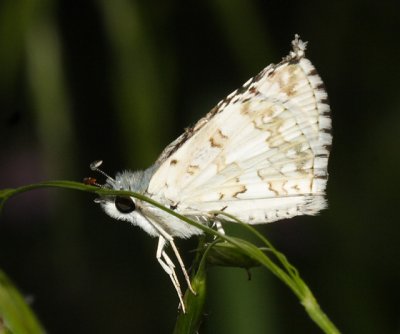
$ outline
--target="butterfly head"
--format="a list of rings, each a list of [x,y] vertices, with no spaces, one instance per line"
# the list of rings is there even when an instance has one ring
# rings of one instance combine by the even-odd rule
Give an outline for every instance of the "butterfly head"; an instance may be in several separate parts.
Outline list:
[[[127,221],[134,225],[138,225],[146,230],[150,234],[156,233],[150,228],[146,228],[149,224],[148,220],[144,217],[143,212],[145,208],[146,204],[130,196],[120,195],[115,196],[103,196],[95,200],[95,202],[100,204],[104,211],[110,216],[115,219]],[[147,190],[150,178],[153,172],[151,168],[144,171],[124,171],[116,174],[114,179],[99,168],[102,162],[103,161],[95,161],[90,166],[90,168],[106,177],[106,181],[103,185],[93,182],[94,178],[89,178],[85,179],[87,183],[106,189],[129,191],[135,192],[143,194]]]

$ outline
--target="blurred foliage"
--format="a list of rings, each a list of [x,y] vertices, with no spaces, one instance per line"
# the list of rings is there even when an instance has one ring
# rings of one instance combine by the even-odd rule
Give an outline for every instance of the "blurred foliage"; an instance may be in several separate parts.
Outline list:
[[[5,334],[9,333],[28,334],[42,334],[46,332],[43,329],[33,313],[32,312],[24,299],[7,276],[0,270],[0,333]]]
[[[105,159],[105,168],[112,173],[125,168],[144,168],[151,164],[165,145],[179,135],[183,128],[196,121],[220,99],[271,62],[277,62],[287,54],[294,32],[309,41],[308,57],[312,60],[326,84],[333,112],[334,140],[328,188],[329,209],[317,217],[301,217],[285,222],[260,227],[300,269],[324,309],[345,333],[392,333],[399,331],[398,308],[399,293],[395,287],[400,278],[399,245],[400,226],[396,209],[398,188],[400,113],[397,78],[400,47],[396,40],[400,22],[400,2],[387,0],[380,2],[353,0],[347,2],[210,0],[205,2],[124,0],[80,2],[35,0],[3,0],[0,4],[0,189],[56,178],[79,180],[88,174],[88,164],[95,159]],[[168,279],[155,262],[155,241],[140,231],[122,223],[112,223],[85,195],[44,190],[26,194],[8,203],[0,220],[0,266],[26,294],[35,296],[33,306],[48,331],[57,333],[128,332],[172,332],[175,321],[177,301]],[[207,319],[203,331],[210,333],[309,333],[318,332],[286,289],[256,268],[252,271],[252,280],[248,282],[246,272],[238,269],[210,268],[208,275]],[[179,242],[188,264],[196,240]]]

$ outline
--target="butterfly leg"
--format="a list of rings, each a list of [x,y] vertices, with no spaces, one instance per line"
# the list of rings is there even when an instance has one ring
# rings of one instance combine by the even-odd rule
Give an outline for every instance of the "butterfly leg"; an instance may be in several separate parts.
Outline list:
[[[185,306],[183,300],[183,296],[177,276],[175,270],[175,266],[169,257],[164,250],[165,246],[166,246],[167,240],[162,236],[159,237],[159,238],[157,250],[156,255],[156,257],[161,266],[164,270],[169,276],[177,292],[179,298],[183,313],[185,313]]]
[[[189,289],[195,296],[197,294],[196,293],[192,287],[191,284],[190,279],[183,261],[175,244],[172,236],[169,234],[159,226],[149,221],[149,222],[159,233],[159,244],[158,248],[160,248],[160,240],[163,239],[162,249],[163,248],[164,248],[167,242],[168,243],[170,244],[177,259],[183,273]],[[159,259],[158,256],[157,259]]]
[[[225,235],[225,232],[221,222],[217,220],[213,222],[215,223],[214,224],[218,232],[224,235]]]
[[[188,285],[188,287],[193,294],[196,295],[196,293],[192,287],[191,284],[189,276],[187,272],[183,261],[175,244],[172,238],[169,242],[173,250],[178,261],[180,265],[186,281]]]

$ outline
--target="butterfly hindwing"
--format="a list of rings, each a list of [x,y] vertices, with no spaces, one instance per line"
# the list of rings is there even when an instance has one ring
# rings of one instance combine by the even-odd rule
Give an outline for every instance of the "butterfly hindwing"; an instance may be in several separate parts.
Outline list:
[[[168,147],[159,158],[160,165],[150,181],[148,193],[163,202],[175,205],[181,213],[189,215],[204,215],[213,210],[222,210],[250,223],[259,223],[268,222],[301,214],[314,214],[325,207],[324,193],[327,176],[327,164],[331,140],[329,110],[326,93],[321,80],[311,62],[304,57],[304,46],[298,39],[293,52],[279,64],[269,66],[219,103],[212,111]]]

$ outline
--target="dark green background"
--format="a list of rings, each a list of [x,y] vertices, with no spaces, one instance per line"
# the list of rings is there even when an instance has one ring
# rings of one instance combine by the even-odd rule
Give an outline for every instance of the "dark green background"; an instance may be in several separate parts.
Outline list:
[[[233,0],[185,1],[137,1],[119,0],[87,1],[3,0],[0,5],[0,188],[13,187],[49,179],[79,180],[91,174],[88,164],[95,159],[104,159],[104,170],[112,174],[124,168],[147,168],[166,145],[215,105],[218,101],[271,62],[277,62],[288,53],[294,33],[309,41],[308,55],[325,81],[331,102],[334,139],[328,188],[329,209],[316,217],[303,217],[259,227],[299,269],[323,308],[337,326],[347,333],[400,333],[399,254],[400,220],[397,212],[399,207],[400,117],[400,42],[400,1],[267,1]],[[70,191],[42,190],[21,195],[7,203],[0,222],[0,268],[7,272],[31,302],[33,307],[49,333],[169,333],[173,329],[178,301],[170,281],[155,260],[156,242],[140,230],[125,223],[112,221],[93,202],[93,195]],[[238,269],[212,268],[209,272],[208,304],[202,333],[320,333],[293,295],[265,270],[255,269],[250,282],[245,272]],[[189,264],[197,240],[177,241]]]

